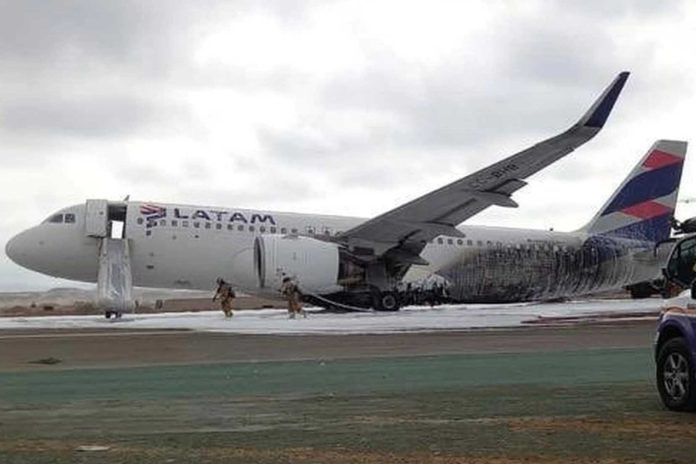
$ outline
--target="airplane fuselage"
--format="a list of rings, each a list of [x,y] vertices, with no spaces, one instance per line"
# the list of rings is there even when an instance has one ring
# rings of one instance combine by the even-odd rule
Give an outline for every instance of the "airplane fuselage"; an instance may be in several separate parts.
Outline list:
[[[404,282],[419,281],[435,273],[449,281],[451,297],[456,301],[485,303],[526,301],[573,296],[613,289],[656,278],[664,257],[662,253],[657,254],[650,243],[574,233],[478,226],[460,226],[461,237],[440,236],[427,243],[420,256],[429,264],[412,266],[403,278]],[[125,226],[121,236],[129,242],[132,279],[134,286],[165,288],[212,289],[218,276],[249,293],[274,293],[275,288],[260,291],[254,269],[254,242],[260,234],[290,234],[327,240],[363,222],[363,218],[302,214],[153,203],[128,202],[121,204]],[[100,239],[88,235],[85,204],[64,209],[39,225],[22,233],[13,240],[22,241],[21,250],[37,250],[32,256],[11,256],[14,260],[28,268],[53,276],[88,282],[96,282]],[[63,216],[63,222],[50,221],[59,214]],[[72,222],[64,222],[69,214]]]

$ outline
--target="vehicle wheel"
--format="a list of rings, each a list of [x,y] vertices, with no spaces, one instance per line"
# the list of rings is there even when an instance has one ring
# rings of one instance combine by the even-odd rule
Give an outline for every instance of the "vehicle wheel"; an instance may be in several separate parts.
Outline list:
[[[693,411],[696,407],[696,385],[694,381],[694,366],[688,346],[684,338],[679,337],[668,340],[660,350],[657,358],[656,369],[657,387],[662,401],[667,408],[676,411]]]
[[[105,317],[106,319],[110,319],[112,315],[112,311],[105,311]]]
[[[400,303],[397,295],[393,292],[386,291],[388,292],[381,292],[375,295],[374,308],[378,311],[398,311],[400,308]]]

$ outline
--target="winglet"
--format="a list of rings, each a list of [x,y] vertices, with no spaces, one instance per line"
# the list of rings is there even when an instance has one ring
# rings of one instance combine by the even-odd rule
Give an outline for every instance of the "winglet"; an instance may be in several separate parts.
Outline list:
[[[630,73],[622,71],[604,91],[580,120],[576,125],[601,129],[604,125],[613,107],[619,96]]]

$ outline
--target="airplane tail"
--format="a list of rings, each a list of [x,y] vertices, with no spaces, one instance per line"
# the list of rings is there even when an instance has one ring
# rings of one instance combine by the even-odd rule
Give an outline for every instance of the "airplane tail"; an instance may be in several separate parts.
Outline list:
[[[670,237],[671,221],[674,214],[683,166],[687,148],[687,142],[666,140],[659,140],[654,144],[595,217],[581,231],[594,235],[627,238],[657,243]]]

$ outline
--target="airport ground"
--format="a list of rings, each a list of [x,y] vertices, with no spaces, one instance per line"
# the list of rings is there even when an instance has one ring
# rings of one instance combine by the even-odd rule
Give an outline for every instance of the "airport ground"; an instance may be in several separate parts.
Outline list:
[[[654,389],[651,346],[654,321],[484,331],[378,335],[290,336],[222,334],[178,331],[87,330],[65,331],[0,331],[0,463],[132,462],[319,463],[541,463],[692,462],[696,451],[696,415],[668,413],[661,405]],[[80,446],[101,445],[107,450],[80,452]]]

